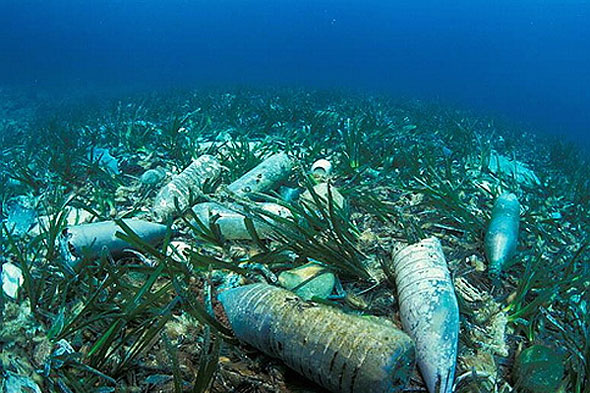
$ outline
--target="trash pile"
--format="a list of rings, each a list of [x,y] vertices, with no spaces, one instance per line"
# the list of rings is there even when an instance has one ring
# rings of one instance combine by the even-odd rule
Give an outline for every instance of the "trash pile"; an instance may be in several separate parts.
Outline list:
[[[442,151],[435,159],[407,148],[377,163],[369,160],[383,152],[370,152],[367,135],[358,131],[365,124],[347,119],[339,124],[345,150],[340,154],[320,154],[322,147],[291,148],[284,142],[197,139],[198,153],[170,172],[154,152],[118,160],[117,149],[93,147],[84,156],[103,177],[91,188],[104,202],[102,210],[74,203],[89,185],[80,183],[60,209],[48,209],[29,194],[9,198],[4,207],[1,280],[3,295],[3,318],[26,321],[36,357],[26,368],[7,355],[2,359],[0,392],[42,391],[43,384],[56,391],[78,391],[91,384],[112,392],[126,372],[138,364],[145,388],[160,391],[235,391],[288,392],[293,381],[283,364],[311,382],[295,389],[316,391],[312,382],[332,392],[401,392],[420,388],[432,393],[471,391],[506,391],[555,392],[578,383],[565,375],[566,359],[562,351],[538,342],[549,343],[544,323],[566,330],[555,317],[557,304],[573,304],[556,297],[561,293],[585,303],[576,286],[587,282],[583,275],[572,275],[576,287],[560,281],[548,292],[542,292],[544,249],[550,246],[539,230],[530,221],[534,193],[525,190],[543,186],[538,176],[523,163],[489,151],[464,162],[452,158],[456,153],[435,139],[429,149]],[[395,129],[401,130],[391,146],[416,139],[419,128],[404,118],[400,126],[372,124],[382,141]],[[100,185],[107,189],[113,180],[124,176],[134,164],[139,168],[132,184],[117,183],[113,196],[103,196]],[[60,308],[46,312],[49,317],[39,324],[35,312],[50,297],[63,298]],[[516,339],[520,326],[540,332],[535,340]],[[134,132],[156,132],[158,125],[147,122],[134,124]],[[572,251],[571,269],[574,273],[585,246]],[[165,138],[185,138],[186,128],[177,120],[177,130]],[[36,255],[20,250],[27,242],[38,246]],[[56,285],[35,288],[34,276]],[[547,321],[538,325],[530,310],[544,314]],[[68,288],[84,287],[87,292],[78,299]],[[25,344],[2,342],[6,353]],[[86,385],[72,381],[72,375],[84,375]],[[524,256],[530,246],[538,251],[534,258]],[[520,279],[512,274],[518,265],[524,265]],[[317,111],[316,121],[335,115]],[[448,166],[437,171],[434,159]],[[277,359],[265,367],[266,356]],[[474,194],[468,196],[462,187],[470,187]],[[17,306],[27,300],[27,312]],[[179,366],[179,358],[191,365]],[[386,185],[393,180],[399,189]]]

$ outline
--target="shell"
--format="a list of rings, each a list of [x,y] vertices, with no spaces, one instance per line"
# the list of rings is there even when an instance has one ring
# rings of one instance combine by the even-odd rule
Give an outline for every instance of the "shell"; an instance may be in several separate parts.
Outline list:
[[[177,212],[176,204],[178,205],[178,209],[183,210],[188,207],[191,202],[189,197],[196,198],[202,194],[201,188],[207,180],[210,182],[216,179],[221,174],[221,165],[216,158],[210,155],[202,155],[191,163],[190,165],[179,174],[175,175],[168,184],[163,187],[156,196],[152,213],[154,218],[159,222],[163,222],[174,216]]]
[[[516,196],[510,193],[505,193],[498,197],[493,208],[490,222],[485,237],[485,251],[489,266],[489,274],[492,279],[497,279],[500,275],[505,265],[513,256],[517,246],[518,240],[520,213],[520,205]]]
[[[401,318],[404,329],[415,340],[417,363],[430,393],[452,393],[456,364],[459,327],[459,315],[457,299],[440,242],[437,238],[430,238],[406,247],[393,254],[393,269],[398,293]]]
[[[368,393],[392,393],[401,391],[412,374],[414,362],[414,347],[410,338],[387,320],[375,317],[362,317],[346,314],[337,309],[304,301],[289,291],[266,284],[253,284],[223,291],[219,296],[232,328],[238,339],[252,345],[270,356],[282,359],[289,367],[333,392]]]

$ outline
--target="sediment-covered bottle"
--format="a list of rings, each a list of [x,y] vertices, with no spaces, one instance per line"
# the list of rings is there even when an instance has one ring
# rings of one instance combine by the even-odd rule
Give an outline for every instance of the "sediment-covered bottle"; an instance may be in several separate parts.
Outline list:
[[[292,159],[285,153],[281,152],[273,155],[267,158],[257,166],[229,185],[227,189],[238,195],[243,196],[252,193],[256,193],[265,192],[273,189],[291,173],[294,163]]]
[[[246,216],[240,212],[241,207],[234,204],[233,209],[213,202],[205,202],[195,205],[192,209],[195,214],[204,226],[209,227],[213,222],[218,227],[221,235],[228,240],[253,240],[253,236],[246,223]],[[273,218],[260,216],[252,218],[253,227],[259,239],[268,239],[273,232],[273,228],[269,223]],[[293,216],[289,209],[283,206],[273,203],[257,203],[256,205],[260,210],[285,218]]]
[[[124,233],[123,229],[114,221],[106,221],[93,223],[70,226],[66,227],[62,232],[60,238],[60,246],[62,254],[66,262],[71,266],[75,266],[84,258],[90,259],[99,257],[104,247],[114,257],[122,256],[121,255],[125,249],[134,248],[132,245],[116,236],[117,232]],[[167,231],[167,226],[155,223],[137,219],[126,219],[122,221],[136,234],[145,242],[149,244],[157,244],[163,240]]]
[[[490,222],[485,237],[485,251],[488,262],[488,268],[489,274],[492,279],[497,279],[500,275],[506,264],[513,256],[517,246],[518,241],[520,214],[520,205],[516,196],[511,193],[505,193],[498,197],[493,208]]]
[[[232,328],[238,339],[255,347],[269,355],[283,360],[289,367],[333,392],[370,393],[388,393],[401,392],[413,372],[414,360],[414,346],[411,339],[390,321],[383,318],[349,315],[335,308],[304,301],[290,291],[266,284],[253,284],[223,291],[219,296]]]
[[[459,315],[457,299],[440,242],[437,238],[428,238],[415,244],[404,247],[395,252],[393,258],[392,270],[395,276],[401,318],[404,329],[415,340],[417,364],[430,393],[452,393],[456,364],[459,327]]]
[[[155,199],[152,213],[154,218],[159,222],[163,222],[176,215],[179,210],[184,210],[202,194],[202,188],[206,181],[211,182],[218,178],[221,172],[221,165],[216,158],[210,155],[202,155],[195,160],[184,170],[179,174],[175,175],[168,184],[167,184],[160,190]],[[189,200],[193,197],[193,201]]]

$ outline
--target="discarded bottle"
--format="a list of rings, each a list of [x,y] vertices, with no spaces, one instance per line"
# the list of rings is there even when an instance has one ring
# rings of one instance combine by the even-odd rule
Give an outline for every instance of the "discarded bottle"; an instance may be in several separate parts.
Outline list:
[[[331,307],[305,302],[290,291],[266,284],[253,284],[223,291],[219,297],[232,328],[237,338],[255,347],[268,355],[283,360],[289,367],[333,392],[369,393],[384,393],[401,392],[413,372],[414,360],[414,346],[411,339],[391,322],[381,318],[349,315]]]
[[[251,193],[265,192],[275,188],[279,183],[289,176],[294,164],[293,160],[285,153],[281,152],[273,155],[266,159],[261,163],[228,186],[228,190],[241,196],[244,196]]]
[[[217,159],[210,155],[202,155],[195,160],[184,170],[179,174],[174,176],[169,183],[160,190],[155,199],[152,213],[154,218],[159,222],[163,222],[176,215],[179,210],[183,210],[188,207],[191,202],[190,198],[196,198],[201,195],[203,186],[206,181],[212,182],[221,174],[221,166]]]
[[[532,393],[553,393],[557,391],[562,381],[564,374],[564,368],[563,357],[552,348],[542,345],[534,345],[522,351],[516,359],[514,369],[515,378],[517,387]]]
[[[485,238],[485,251],[488,262],[488,268],[489,274],[492,279],[498,279],[505,265],[512,257],[516,249],[518,241],[520,213],[520,206],[517,197],[511,193],[505,193],[498,197],[494,205],[490,221]]]
[[[201,222],[208,228],[213,221],[217,225],[222,236],[228,240],[254,240],[250,231],[249,231],[245,221],[246,215],[239,213],[240,207],[236,206],[234,210],[215,203],[209,202],[205,202],[195,205],[192,209]],[[266,221],[272,218],[253,218],[252,221],[253,226],[259,239],[268,239],[273,232],[272,228]],[[263,210],[278,216],[284,217],[288,217],[292,216],[289,209],[280,205],[273,203],[257,203],[258,207]]]
[[[417,363],[427,387],[430,393],[452,393],[456,364],[459,327],[459,315],[457,299],[440,242],[437,238],[429,238],[412,245],[407,246],[396,252],[393,257],[393,268],[398,294],[401,318],[404,329],[415,340]]]
[[[62,255],[67,263],[71,266],[75,266],[84,258],[93,259],[99,257],[103,248],[106,248],[113,257],[117,257],[121,256],[125,249],[134,249],[132,245],[116,236],[117,232],[125,233],[115,221],[106,221],[100,222],[66,227],[61,233],[60,244]],[[156,244],[163,240],[167,230],[167,226],[138,219],[126,219],[122,221],[145,242],[151,244]]]

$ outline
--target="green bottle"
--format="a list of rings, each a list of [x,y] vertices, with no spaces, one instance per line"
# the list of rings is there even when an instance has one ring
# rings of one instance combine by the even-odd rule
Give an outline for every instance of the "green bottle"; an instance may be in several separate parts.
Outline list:
[[[493,208],[491,218],[485,238],[485,250],[490,278],[497,280],[502,272],[505,265],[512,257],[515,253],[518,241],[520,214],[520,205],[516,196],[511,193],[505,193],[498,197]]]

